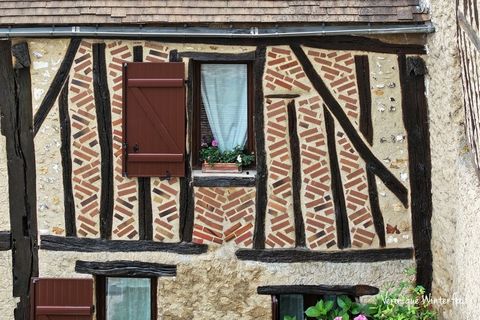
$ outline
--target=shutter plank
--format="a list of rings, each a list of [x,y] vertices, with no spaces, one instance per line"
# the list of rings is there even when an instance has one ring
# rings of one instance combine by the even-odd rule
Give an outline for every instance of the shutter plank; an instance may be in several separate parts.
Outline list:
[[[34,278],[32,281],[33,285],[34,299],[31,299],[34,312],[34,319],[38,320],[47,319],[78,319],[92,319],[93,311],[93,279],[68,279]]]
[[[127,145],[124,164],[124,171],[130,177],[144,177],[155,176],[159,177],[172,176],[181,177],[185,175],[185,141],[186,137],[185,124],[185,83],[184,79],[185,67],[183,63],[134,63],[126,64],[124,75],[126,86],[124,96],[124,141]]]

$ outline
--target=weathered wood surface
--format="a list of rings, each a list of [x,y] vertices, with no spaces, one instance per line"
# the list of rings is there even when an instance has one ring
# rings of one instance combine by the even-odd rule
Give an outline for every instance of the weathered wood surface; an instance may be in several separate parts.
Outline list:
[[[295,232],[295,247],[306,247],[305,226],[303,218],[301,199],[301,188],[302,182],[300,152],[300,144],[297,129],[297,116],[295,102],[293,99],[287,106],[288,128],[290,148],[292,167],[292,191]]]
[[[424,61],[418,57],[407,57],[401,54],[398,59],[402,92],[402,102],[403,120],[407,133],[409,164],[409,175],[410,187],[413,241],[415,249],[415,257],[417,265],[416,271],[417,283],[424,286],[427,292],[431,292],[433,267],[432,262],[431,240],[432,234],[431,220],[432,214],[432,205],[431,162],[428,109],[425,94],[425,77],[426,69]]]
[[[111,240],[92,238],[63,237],[59,236],[43,235],[41,238],[40,249],[44,250],[57,251],[93,252],[144,252],[148,251],[159,252],[169,252],[181,254],[201,254],[206,252],[208,247],[204,245],[184,242],[180,243],[166,243],[143,240]]]
[[[379,289],[375,287],[367,285],[354,285],[350,286],[344,285],[280,285],[276,286],[262,286],[257,288],[257,293],[263,295],[299,294],[331,295],[347,295],[357,297],[368,295],[375,295],[379,293]]]
[[[36,205],[36,177],[34,143],[33,144],[31,81],[30,75],[29,62],[24,60],[28,53],[28,46],[24,44],[17,44],[13,50],[15,57],[18,62],[14,71],[12,64],[12,49],[10,40],[0,41],[0,84],[1,128],[1,132],[6,138],[6,148],[9,195],[9,204],[13,266],[13,296],[20,298],[14,312],[16,320],[29,320],[29,312],[30,278],[38,275],[37,232]]]
[[[59,102],[59,117],[60,125],[61,145],[60,149],[62,168],[64,202],[64,210],[65,230],[66,236],[77,236],[76,227],[75,205],[74,201],[72,182],[72,171],[71,148],[71,128],[69,112],[68,93],[68,77],[66,83],[61,92],[58,100]]]
[[[11,248],[12,243],[11,240],[11,232],[9,231],[0,231],[0,251],[10,250]]]
[[[97,124],[101,157],[101,183],[100,206],[100,233],[102,238],[107,239],[111,239],[112,235],[113,211],[114,196],[113,173],[112,127],[110,97],[107,78],[107,73],[105,55],[105,43],[97,43],[93,45],[92,53],[93,57],[93,82],[97,120]]]
[[[194,176],[193,181],[193,185],[196,187],[254,187],[256,183],[256,179],[255,176],[247,177],[243,176],[239,177],[229,176],[222,177],[206,176]]]
[[[345,197],[340,169],[338,159],[336,147],[337,143],[336,138],[335,122],[329,111],[324,107],[324,117],[328,151],[329,160],[331,177],[331,189],[335,210],[335,217],[337,236],[337,244],[340,249],[351,247],[350,231],[346,205]]]
[[[236,255],[238,259],[272,263],[290,263],[305,262],[322,261],[336,263],[343,263],[376,262],[394,260],[408,260],[413,259],[413,254],[414,250],[410,248],[372,249],[366,250],[347,250],[327,252],[323,251],[314,251],[305,249],[296,248],[292,249],[259,249],[255,250],[247,249],[241,249],[237,250]]]
[[[253,241],[253,247],[257,249],[265,248],[265,223],[267,203],[267,185],[268,169],[266,161],[264,122],[264,108],[263,85],[263,75],[265,67],[266,57],[266,46],[258,46],[255,53],[256,59],[254,63],[254,94],[255,100],[254,109],[255,131],[256,169],[257,167],[256,194],[255,206],[256,212]]]
[[[75,264],[75,271],[79,273],[83,273],[97,275],[115,277],[171,277],[176,276],[176,265],[171,265],[155,263],[151,263],[136,261],[128,261],[124,260],[116,261],[99,262],[78,260]]]

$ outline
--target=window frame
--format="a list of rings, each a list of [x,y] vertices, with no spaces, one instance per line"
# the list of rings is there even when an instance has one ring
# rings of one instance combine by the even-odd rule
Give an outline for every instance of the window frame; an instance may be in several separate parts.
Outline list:
[[[192,60],[193,75],[192,92],[193,99],[192,116],[192,130],[190,148],[191,146],[191,151],[192,169],[200,169],[202,165],[199,157],[201,136],[201,121],[200,117],[201,113],[201,64],[243,64],[247,65],[247,117],[248,121],[247,126],[247,142],[246,147],[248,152],[255,152],[255,141],[254,118],[254,110],[255,94],[253,69],[254,61],[250,60],[231,60],[227,61],[203,60]]]
[[[311,304],[314,300],[325,299],[329,296],[338,296],[343,294],[337,294],[319,293],[313,294],[315,293],[290,293],[295,294],[302,295],[303,299],[304,307],[304,311],[309,307],[314,304]],[[283,320],[280,317],[280,296],[289,294],[271,294],[272,308],[272,320]],[[358,301],[358,297],[355,297],[349,294],[344,294],[354,301]],[[308,320],[313,319],[313,318],[306,317],[305,319]],[[310,301],[310,303],[307,302]]]
[[[133,278],[150,279],[151,303],[151,320],[157,320],[157,297],[158,277],[148,277],[116,276],[101,276],[97,275],[95,278],[95,290],[96,302],[95,300],[96,318],[98,320],[106,320],[107,304],[106,305],[107,283],[107,278]]]

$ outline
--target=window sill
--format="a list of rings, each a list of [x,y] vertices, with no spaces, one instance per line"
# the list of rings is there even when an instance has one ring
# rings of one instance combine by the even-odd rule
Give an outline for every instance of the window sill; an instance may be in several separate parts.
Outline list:
[[[204,173],[200,170],[192,170],[193,185],[197,187],[254,187],[256,182],[256,177],[257,173],[256,170],[245,170],[240,173]]]

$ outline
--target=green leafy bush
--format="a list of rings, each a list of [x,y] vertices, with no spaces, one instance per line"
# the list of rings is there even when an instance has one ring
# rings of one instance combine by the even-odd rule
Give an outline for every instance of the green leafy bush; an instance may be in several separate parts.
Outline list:
[[[437,313],[434,311],[430,301],[425,297],[426,291],[422,286],[416,286],[413,281],[403,281],[384,290],[374,297],[372,301],[366,304],[362,304],[352,301],[348,296],[342,295],[337,297],[336,300],[329,299],[325,300],[319,300],[316,305],[308,308],[305,313],[308,317],[320,320],[381,320],[437,320]],[[408,269],[405,273],[410,276],[415,274],[415,269]],[[290,320],[292,317],[287,316],[282,320]]]

